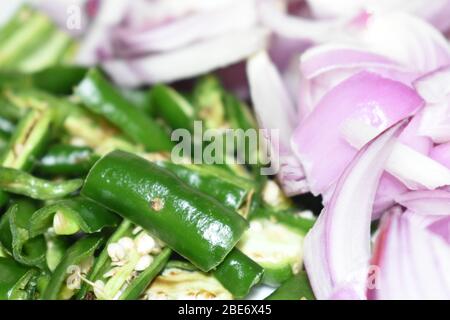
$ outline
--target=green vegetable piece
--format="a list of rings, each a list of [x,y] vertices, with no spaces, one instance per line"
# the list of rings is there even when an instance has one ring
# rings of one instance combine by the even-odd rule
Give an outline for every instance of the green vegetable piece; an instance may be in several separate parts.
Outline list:
[[[44,156],[37,162],[36,169],[41,173],[48,175],[84,176],[99,158],[90,147],[81,147],[69,145],[54,145],[49,148]]]
[[[2,41],[2,45],[0,48],[0,67],[5,68],[14,68],[23,58],[42,44],[55,27],[54,26],[48,17],[40,13],[34,12],[30,15],[28,15],[27,19],[24,19],[22,24],[11,34]],[[23,19],[20,15],[18,18]]]
[[[161,253],[157,255],[150,266],[146,269],[135,279],[129,284],[121,295],[120,294],[119,300],[134,300],[138,299],[149,285],[154,278],[163,270],[172,252],[169,248],[165,248]]]
[[[174,300],[185,300],[200,299],[205,300],[209,299],[222,300],[232,300],[232,296],[215,277],[210,274],[197,271],[192,271],[175,268],[166,268],[151,284],[142,298],[150,300],[159,300],[163,299]]]
[[[297,274],[291,278],[285,281],[281,286],[265,299],[266,300],[314,300],[315,298],[314,294],[310,285],[306,272],[302,271]]]
[[[259,283],[263,276],[264,269],[251,259],[237,249],[234,249],[217,268],[213,273],[216,278],[228,291],[232,293],[234,297],[239,299],[247,296],[252,287]]]
[[[83,180],[77,179],[62,181],[50,181],[38,178],[35,177],[23,171],[4,167],[0,167],[0,190],[26,196],[38,200],[53,200],[65,197],[79,189],[83,185]]]
[[[61,200],[55,203],[42,208],[34,213],[30,220],[29,225],[30,234],[33,236],[44,233],[53,225],[56,234],[65,235],[75,234],[80,229],[85,233],[93,233],[101,231],[103,228],[116,226],[120,220],[118,216],[90,200],[83,197],[73,197],[75,198]]]
[[[173,174],[165,169],[132,154],[120,151],[114,151],[100,159],[93,167],[88,175],[81,193],[85,196],[99,203],[116,212],[125,218],[142,227],[204,271],[208,271],[220,264],[240,238],[247,226],[247,222],[235,212],[224,206],[214,199],[188,186]]]
[[[151,93],[152,103],[154,106],[158,115],[162,117],[173,129],[183,128],[189,130],[193,130],[194,114],[194,107],[184,97],[171,88],[165,85],[157,85],[152,88]]]
[[[31,298],[27,290],[27,286],[32,278],[36,275],[37,271],[34,269],[21,265],[12,259],[8,258],[0,257],[0,300],[23,300]]]
[[[37,156],[38,156],[47,140],[50,128],[54,115],[51,110],[44,111],[32,110],[19,122],[14,132],[8,147],[8,152],[3,155],[0,162],[2,166],[17,169],[27,170],[31,167]]]
[[[187,184],[213,197],[226,206],[232,209],[237,210],[241,208],[248,199],[252,196],[255,186],[253,182],[247,179],[235,176],[226,171],[216,167],[203,165],[177,164],[167,161],[157,161],[156,164],[171,171]]]
[[[15,202],[1,218],[0,223],[0,241],[2,245],[15,260],[22,264],[44,268],[45,266],[45,260],[46,246],[45,239],[41,236],[35,237],[31,237],[28,230],[28,224],[29,220],[36,208],[34,204],[27,200],[20,200]]]
[[[283,282],[300,270],[302,264],[304,235],[303,233],[272,220],[268,219],[253,219],[250,223],[250,228],[243,236],[237,247],[246,255],[264,268],[264,275],[263,282],[270,285],[277,285]]]
[[[224,90],[216,76],[208,75],[201,78],[197,83],[194,89],[193,97],[196,114],[196,118],[203,121],[206,129],[217,129],[223,127],[225,124],[225,107],[223,101]]]
[[[81,239],[68,249],[65,255],[53,273],[49,282],[41,298],[44,300],[57,300],[64,292],[64,283],[66,279],[71,273],[73,271],[77,272],[77,267],[87,259],[93,256],[98,247],[100,246],[103,240],[101,235],[94,234]]]
[[[169,137],[161,127],[143,112],[136,108],[115,89],[101,74],[97,69],[91,69],[83,80],[75,89],[75,93],[90,110],[95,113],[103,116],[119,128],[134,141],[143,145],[150,151],[166,151],[171,150],[172,144]]]
[[[83,79],[87,72],[87,68],[79,66],[59,65],[51,66],[47,68],[37,72],[29,76],[32,80],[33,85],[38,88],[45,91],[50,92],[54,94],[71,94],[75,85],[76,85]]]

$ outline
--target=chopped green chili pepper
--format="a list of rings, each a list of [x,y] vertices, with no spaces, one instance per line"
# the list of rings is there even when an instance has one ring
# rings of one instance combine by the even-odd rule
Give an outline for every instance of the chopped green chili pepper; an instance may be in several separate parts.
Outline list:
[[[194,89],[193,97],[196,116],[197,119],[202,120],[206,129],[216,129],[224,127],[226,121],[225,118],[225,107],[223,101],[223,96],[224,90],[216,76],[208,75],[201,78],[197,83]]]
[[[31,202],[26,200],[20,200],[15,202],[2,217],[0,221],[0,241],[4,249],[6,249],[9,254],[13,256],[15,260],[23,264],[44,268],[45,264],[45,258],[46,246],[45,239],[41,236],[35,237],[31,237],[28,228],[29,220],[36,209],[35,205]]]
[[[136,108],[126,99],[102,76],[98,70],[92,69],[88,73],[82,82],[75,88],[75,93],[90,110],[95,113],[103,116],[119,128],[127,135],[136,142],[144,145],[148,151],[152,151],[171,150],[172,144],[169,137],[162,128],[143,112]]]
[[[96,163],[90,172],[81,191],[83,195],[105,206],[147,230],[202,270],[207,271],[217,266],[231,250],[240,238],[247,226],[247,222],[235,212],[224,206],[214,199],[188,186],[169,171],[132,154],[120,151],[115,151],[105,156]]]
[[[314,300],[315,298],[314,294],[310,285],[306,272],[302,271],[295,275],[289,279],[284,282],[281,286],[264,300]]]
[[[53,145],[48,149],[46,153],[37,163],[37,170],[41,173],[48,175],[84,176],[99,158],[90,147],[81,147],[69,145]]]
[[[73,92],[73,87],[81,81],[84,77],[88,70],[84,67],[79,66],[59,65],[56,66],[51,66],[47,68],[32,74],[33,75],[29,75],[34,86],[42,90],[56,94],[69,94]]]
[[[58,30],[54,29],[51,33],[47,35],[47,38],[44,44],[33,50],[29,52],[19,61],[16,64],[17,69],[23,72],[35,72],[57,63],[61,59],[65,52],[65,51],[70,45],[72,41],[71,37],[63,31]]]
[[[28,285],[33,277],[37,274],[37,270],[21,265],[12,259],[0,257],[0,300],[24,300],[31,299],[30,293],[27,289]]]
[[[13,68],[30,52],[34,50],[42,44],[55,27],[54,26],[48,17],[40,13],[34,12],[29,15],[27,19],[24,19],[22,24],[12,33],[2,41],[2,45],[0,48],[0,66],[4,68]],[[22,18],[19,12],[19,19]]]
[[[8,149],[10,151],[3,155],[0,161],[2,166],[17,169],[28,170],[31,166],[41,151],[48,137],[49,129],[53,119],[53,114],[51,110],[43,111],[31,110],[18,124],[13,134]]]
[[[152,117],[156,115],[155,107],[152,101],[152,96],[150,90],[137,90],[126,88],[121,88],[120,91],[121,95],[132,103],[132,105],[142,111],[147,115]]]
[[[13,37],[18,29],[25,23],[30,19],[34,12],[29,6],[24,5],[16,11],[16,12],[6,24],[1,27],[0,32],[0,41],[2,42]]]
[[[68,235],[76,233],[80,230],[86,233],[94,233],[100,231],[106,227],[112,227],[117,225],[120,219],[118,216],[88,199],[81,197],[73,197],[75,198],[61,200],[55,203],[42,208],[35,212],[31,218],[29,224],[30,235],[34,236],[46,232],[48,228],[53,227],[55,233],[61,235]]]
[[[105,154],[116,149],[125,150],[131,152],[141,152],[143,151],[142,147],[131,143],[128,139],[123,136],[113,127],[103,119],[98,116],[92,114],[76,106],[71,110],[64,123],[64,128],[70,135],[74,141],[70,142],[79,142],[80,140],[86,145],[94,149],[99,154]]]
[[[102,236],[94,234],[81,239],[68,249],[65,255],[53,273],[47,286],[41,298],[44,300],[55,300],[59,298],[69,298],[73,295],[75,290],[79,289],[82,279],[89,271],[89,266],[85,266],[92,257],[97,249],[101,244],[103,240]],[[70,287],[66,285],[70,283]],[[64,283],[66,280],[67,284]]]
[[[151,93],[152,103],[154,106],[158,115],[162,117],[173,129],[183,128],[189,130],[193,130],[194,114],[194,108],[185,98],[173,89],[164,85],[157,85],[152,88]]]
[[[236,210],[240,209],[252,194],[255,186],[250,180],[233,175],[226,171],[213,166],[184,164],[177,164],[167,161],[156,161],[155,163],[160,166],[169,170],[177,175],[182,180],[189,185],[213,197],[226,206]]]
[[[232,293],[234,297],[239,299],[247,296],[251,288],[260,282],[263,276],[264,269],[255,262],[240,251],[236,249],[234,249],[217,268],[213,273],[218,280],[228,291]]]
[[[166,267],[162,274],[155,279],[145,293],[143,297],[144,300],[162,300],[171,299],[175,300],[210,299],[229,300],[233,298],[232,296],[215,277],[210,274],[201,272],[197,270],[192,271],[182,268],[178,268]]]
[[[64,197],[79,189],[83,185],[83,180],[79,179],[75,179],[63,181],[50,181],[38,178],[35,177],[23,171],[4,167],[0,167],[0,190],[27,196],[34,199],[41,200],[52,200]]]

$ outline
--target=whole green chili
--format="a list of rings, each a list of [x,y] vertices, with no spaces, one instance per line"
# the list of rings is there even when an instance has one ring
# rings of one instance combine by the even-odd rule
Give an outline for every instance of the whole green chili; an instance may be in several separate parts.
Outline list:
[[[235,212],[224,206],[214,199],[190,187],[170,172],[133,154],[120,151],[114,151],[100,159],[93,167],[88,175],[81,193],[85,196],[105,206],[147,230],[202,270],[207,271],[219,265],[237,242],[247,227],[247,222]]]

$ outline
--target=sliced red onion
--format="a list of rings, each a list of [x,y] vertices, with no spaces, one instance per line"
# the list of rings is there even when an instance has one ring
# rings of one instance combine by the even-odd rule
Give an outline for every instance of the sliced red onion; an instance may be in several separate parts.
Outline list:
[[[418,92],[426,102],[426,104],[418,133],[427,136],[433,139],[434,142],[441,143],[450,141],[450,67],[442,67],[422,77],[414,82],[414,86]]]
[[[448,216],[435,221],[428,226],[428,230],[429,230],[439,236],[441,236],[450,246],[450,216]]]
[[[430,152],[430,157],[445,166],[450,169],[450,143],[446,143],[435,146]]]
[[[372,15],[368,20],[366,28],[361,34],[361,44],[370,50],[387,57],[407,67],[412,71],[423,73],[429,72],[450,63],[450,45],[440,32],[424,21],[414,16],[399,12],[383,15]]]
[[[300,123],[292,138],[292,146],[293,150],[302,163],[310,187],[313,194],[317,195],[324,192],[335,183],[341,173],[357,152],[341,135],[342,126],[348,121],[353,120],[369,124],[379,133],[394,123],[413,114],[422,106],[423,102],[412,89],[398,82],[387,79],[372,73],[362,72],[342,82],[327,93],[310,115]],[[372,136],[363,142],[371,140]]]
[[[305,118],[313,109],[324,95],[335,86],[349,77],[362,71],[370,71],[391,79],[399,81],[408,84],[418,76],[416,74],[408,72],[406,68],[387,58],[364,49],[353,46],[332,44],[327,44],[311,48],[302,55],[300,65],[302,80],[300,87],[300,101],[299,105],[300,119]]]
[[[386,170],[405,184],[409,189],[418,189],[422,188],[433,189],[450,185],[450,170],[443,165],[409,146],[400,142],[396,142],[394,149],[386,164]],[[368,125],[355,122],[346,122],[343,132],[343,135],[348,143],[357,148],[361,147],[365,143],[374,137],[377,133],[376,129]]]
[[[297,39],[310,40],[314,42],[320,43],[338,39],[349,39],[349,35],[342,32],[345,26],[349,23],[349,19],[339,20],[314,20],[291,15],[286,11],[286,3],[283,1],[272,0],[268,1],[260,1],[259,12],[261,22],[275,33],[282,37]]]
[[[414,215],[406,213],[402,214],[393,214],[387,217],[381,227],[374,254],[373,264],[379,267],[376,279],[376,289],[369,293],[371,298],[382,299],[450,299],[450,293],[450,249],[449,245],[443,239],[427,229],[423,228],[415,222]]]
[[[331,0],[307,0],[315,17],[322,18],[332,18],[353,15],[362,10],[366,10],[377,14],[395,11],[401,11],[408,12],[428,21],[442,31],[447,30],[450,26],[450,22],[448,18],[450,14],[450,0],[435,0],[431,1],[417,0],[340,0],[339,5],[335,5],[335,1]]]
[[[418,214],[433,215],[450,215],[450,192],[443,190],[424,190],[422,191],[413,191],[405,193],[396,197],[395,201],[410,210]]]
[[[270,60],[266,52],[262,52],[249,59],[247,66],[247,76],[249,81],[252,100],[255,111],[260,127],[268,130],[268,144],[271,148],[272,154],[279,156],[271,158],[272,163],[279,166],[279,171],[278,176],[283,189],[287,194],[292,195],[305,192],[306,185],[305,185],[303,169],[294,156],[290,147],[290,138],[295,127],[296,123],[296,117],[295,108],[288,94],[280,76],[276,68]],[[278,136],[272,136],[270,130],[277,130]]]
[[[388,129],[361,149],[352,160],[339,179],[332,197],[323,210],[312,230],[308,233],[305,239],[305,265],[315,294],[318,299],[325,299],[332,298],[335,292],[353,292],[352,296],[356,295],[361,299],[365,299],[367,273],[371,254],[370,249],[370,228],[373,202],[378,184],[383,171],[385,163],[391,152],[395,141],[395,137],[403,128],[404,124],[400,123]]]
[[[265,29],[257,28],[251,28],[237,32],[233,32],[205,41],[188,46],[175,51],[161,54],[147,56],[140,58],[130,59],[125,61],[134,72],[140,80],[141,84],[147,83],[168,82],[190,78],[220,68],[236,63],[250,56],[261,49],[265,48],[267,39],[267,33]],[[105,69],[109,69],[111,63],[116,63],[114,60],[104,62]],[[113,79],[120,82],[121,74],[112,74],[111,75]]]
[[[122,56],[131,56],[145,53],[167,51],[176,49],[194,42],[223,34],[229,32],[249,28],[256,24],[257,19],[254,0],[246,0],[229,2],[228,6],[220,7],[214,10],[202,11],[190,14],[184,17],[158,25],[138,29],[125,27],[119,28],[114,35],[114,39],[115,44]]]

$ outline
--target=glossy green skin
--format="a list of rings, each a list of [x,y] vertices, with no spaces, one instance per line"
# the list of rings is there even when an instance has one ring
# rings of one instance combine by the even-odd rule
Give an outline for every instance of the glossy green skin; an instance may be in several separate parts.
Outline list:
[[[75,179],[63,181],[50,181],[38,178],[35,177],[23,171],[4,167],[0,167],[0,190],[6,191],[12,193],[26,196],[38,200],[53,200],[62,198],[78,190],[83,185],[83,180],[79,179]]]
[[[152,88],[151,93],[152,103],[156,110],[158,115],[159,115],[174,129],[183,128],[189,130],[193,130],[194,114],[194,108],[185,98],[173,89],[164,85],[157,85]]]
[[[264,273],[264,269],[251,259],[237,249],[233,249],[230,253],[220,265],[215,269],[213,273],[215,277],[234,297],[239,299],[247,296],[252,287],[259,283],[262,278]]]
[[[264,300],[298,300],[303,299],[314,300],[315,298],[314,294],[310,285],[306,272],[303,271],[292,277],[286,281],[270,295]]]
[[[231,175],[227,172],[218,168],[194,165],[181,165],[166,161],[158,161],[156,164],[173,172],[182,180],[189,185],[214,198],[224,205],[235,210],[239,209],[245,201],[249,193],[253,190],[254,186],[251,181]]]
[[[69,199],[65,199],[40,209],[38,211],[34,212],[29,222],[29,230],[32,237],[44,233],[52,226],[54,214],[57,212],[61,212],[77,223],[77,224],[84,233],[93,233],[98,232],[107,227],[113,227],[119,224],[120,218],[115,214],[94,202],[81,196],[80,196]]]
[[[54,145],[48,149],[46,153],[38,162],[36,167],[39,172],[49,175],[58,175],[77,176],[79,177],[85,175],[99,158],[90,147],[82,147],[67,145]]]
[[[167,263],[169,259],[171,254],[171,250],[169,248],[165,248],[161,253],[157,255],[150,266],[145,270],[135,279],[130,283],[122,294],[119,298],[119,300],[137,300],[149,285],[154,278],[163,270]]]
[[[175,251],[186,258],[203,271],[208,271],[220,264],[240,238],[249,224],[237,213],[224,206],[214,199],[190,187],[170,172],[133,154],[120,151],[114,151],[104,157],[96,163],[88,175],[81,193],[85,196],[105,206],[147,230],[165,243]]]
[[[65,255],[53,273],[47,286],[41,298],[43,300],[57,300],[62,287],[64,282],[67,277],[67,271],[70,266],[80,264],[84,260],[92,256],[103,241],[102,236],[94,234],[81,239],[68,249]]]
[[[284,265],[273,266],[269,267],[265,266],[264,271],[264,276],[262,282],[265,284],[272,286],[278,286],[282,283],[291,278],[294,274],[292,270],[292,266],[289,264],[282,264]]]
[[[55,94],[71,94],[75,85],[76,85],[83,79],[87,72],[86,67],[67,65],[56,65],[44,69],[40,71],[34,73],[30,75],[23,75],[29,77],[32,85],[42,90]]]
[[[101,74],[98,70],[93,69],[89,71],[85,78],[75,89],[75,93],[79,97],[86,107],[95,113],[103,116],[119,128],[134,141],[145,146],[148,151],[169,151],[173,145],[165,131],[155,122],[143,112],[134,106],[115,89]]]
[[[41,236],[35,237],[31,237],[28,231],[28,224],[30,219],[36,208],[35,204],[29,200],[22,199],[15,201],[15,202],[1,218],[0,223],[0,242],[2,246],[9,254],[13,256],[15,260],[25,265],[36,266],[40,268],[45,268],[45,260],[46,246],[45,239]]]
[[[15,261],[13,259],[0,257],[0,300],[6,300],[25,299],[29,298],[25,288],[30,279],[36,272],[36,270],[30,268],[19,264]]]

